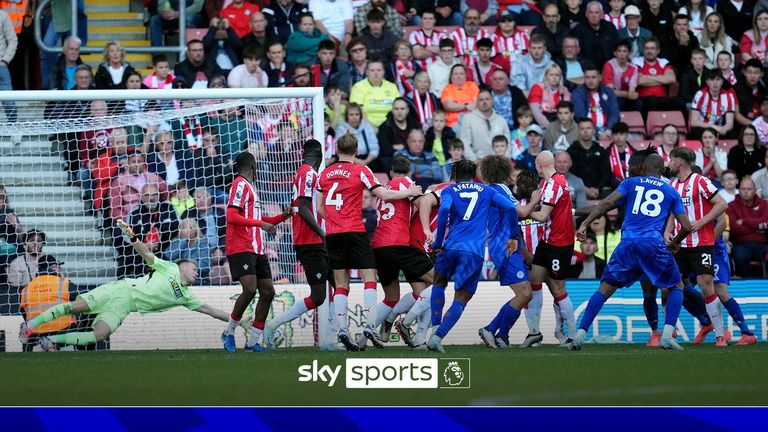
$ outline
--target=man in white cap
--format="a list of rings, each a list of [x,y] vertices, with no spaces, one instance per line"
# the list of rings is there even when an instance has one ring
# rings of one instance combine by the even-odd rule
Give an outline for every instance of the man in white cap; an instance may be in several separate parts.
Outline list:
[[[640,27],[641,15],[639,8],[633,5],[630,5],[625,8],[624,13],[626,20],[626,26],[618,31],[620,40],[629,40],[631,47],[630,58],[642,55],[642,51],[645,40],[649,39],[653,36],[651,32],[644,28]]]

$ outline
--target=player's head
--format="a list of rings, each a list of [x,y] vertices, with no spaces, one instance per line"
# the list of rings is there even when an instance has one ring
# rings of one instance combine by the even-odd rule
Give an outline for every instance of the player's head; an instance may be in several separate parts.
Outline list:
[[[315,139],[308,139],[304,144],[303,152],[303,156],[304,162],[312,165],[317,164],[321,161],[323,154],[322,144]]]
[[[395,178],[399,177],[403,177],[409,175],[411,171],[411,163],[409,159],[402,156],[398,156],[392,160],[390,177]]]
[[[196,262],[192,260],[183,259],[176,262],[179,267],[181,281],[184,286],[189,286],[197,280],[198,276],[198,267]]]
[[[662,172],[664,169],[664,162],[662,157],[657,154],[651,154],[644,157],[643,165],[643,169],[644,175],[656,177],[660,177]],[[631,165],[632,159],[635,155],[633,154],[629,161]],[[630,171],[632,169],[630,164]]]
[[[237,174],[244,174],[250,170],[255,173],[256,161],[254,155],[248,151],[243,151],[235,157],[234,165],[234,169]]]
[[[512,170],[509,159],[503,156],[490,155],[483,158],[480,162],[479,168],[482,179],[487,184],[509,184],[511,180]]]
[[[342,136],[337,139],[337,150],[339,155],[352,156],[356,156],[358,148],[358,144],[356,136],[348,129]]]
[[[549,151],[543,151],[536,156],[535,163],[536,169],[540,177],[549,177],[544,171],[554,171],[554,164],[555,162],[553,154]]]
[[[533,171],[526,170],[522,170],[517,174],[516,183],[516,191],[518,198],[523,199],[530,199],[532,194],[538,187],[539,179]]]
[[[694,153],[691,149],[684,147],[677,147],[670,152],[670,160],[669,165],[670,171],[673,176],[677,176],[681,169],[690,169],[694,165],[696,157]]]
[[[452,166],[452,177],[454,177],[456,182],[469,181],[474,179],[477,167],[473,161],[469,160],[462,160],[455,162]]]

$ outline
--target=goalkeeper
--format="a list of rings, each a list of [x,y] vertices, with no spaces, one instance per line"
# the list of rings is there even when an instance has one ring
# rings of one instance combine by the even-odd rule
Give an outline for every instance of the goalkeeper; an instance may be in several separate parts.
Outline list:
[[[20,338],[24,344],[34,328],[46,322],[75,313],[97,314],[93,325],[94,331],[69,333],[38,338],[38,342],[45,351],[54,351],[57,345],[87,345],[106,340],[122,323],[125,318],[132,312],[146,313],[151,312],[161,312],[177,306],[183,306],[191,310],[209,315],[226,322],[230,318],[228,313],[203,303],[187,288],[198,278],[198,270],[195,261],[182,260],[175,263],[158,259],[135,235],[132,229],[123,220],[118,220],[117,225],[130,239],[132,245],[137,252],[154,271],[140,278],[128,278],[102,285],[87,293],[78,296],[75,302],[58,304],[27,322],[21,323]]]

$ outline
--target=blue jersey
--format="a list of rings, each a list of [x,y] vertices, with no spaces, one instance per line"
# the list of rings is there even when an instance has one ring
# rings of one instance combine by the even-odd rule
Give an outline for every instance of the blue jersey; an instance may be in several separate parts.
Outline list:
[[[459,250],[473,253],[481,257],[484,257],[487,230],[491,207],[514,211],[514,203],[509,199],[487,185],[473,182],[460,182],[445,188],[441,194],[441,204],[438,213],[438,225],[433,249]],[[448,228],[448,236],[444,237],[446,228]],[[444,247],[442,243],[445,237]]]
[[[670,213],[676,215],[685,213],[681,196],[678,192],[667,183],[657,177],[630,177],[621,182],[617,190],[623,197],[621,201],[625,207],[625,216],[622,226],[622,239],[637,239],[641,238],[663,240],[662,234]]]
[[[488,235],[488,248],[491,259],[497,267],[501,265],[506,257],[507,251],[506,244],[509,239],[519,239],[518,215],[515,209],[509,210],[493,207],[490,210],[487,235]],[[508,186],[501,184],[492,184],[488,186],[495,190],[505,197],[509,198],[515,207],[519,204],[517,200]]]

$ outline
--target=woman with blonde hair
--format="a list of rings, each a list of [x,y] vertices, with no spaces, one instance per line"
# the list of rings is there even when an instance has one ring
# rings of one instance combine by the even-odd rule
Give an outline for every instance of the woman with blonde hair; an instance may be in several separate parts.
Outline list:
[[[739,50],[741,54],[741,58],[744,63],[750,59],[755,58],[765,65],[766,63],[766,49],[768,45],[766,42],[768,38],[768,9],[755,14],[752,29],[746,31],[741,38],[739,46]]]
[[[532,86],[528,97],[528,101],[533,114],[535,122],[543,128],[546,128],[551,122],[556,120],[557,116],[557,105],[562,101],[569,101],[571,98],[568,90],[563,83],[563,75],[559,66],[553,63],[546,68],[542,82],[536,83]]]
[[[716,12],[712,12],[705,17],[703,30],[698,37],[700,48],[704,50],[707,57],[705,63],[705,67],[712,69],[716,68],[716,63],[715,59],[718,53],[722,51],[732,52],[732,47],[734,43],[730,37],[725,32],[722,15]]]
[[[98,67],[95,77],[95,85],[97,89],[127,89],[126,85],[128,77],[137,72],[129,63],[124,60],[124,48],[120,42],[114,40],[108,42],[105,46],[103,53],[103,61]]]

